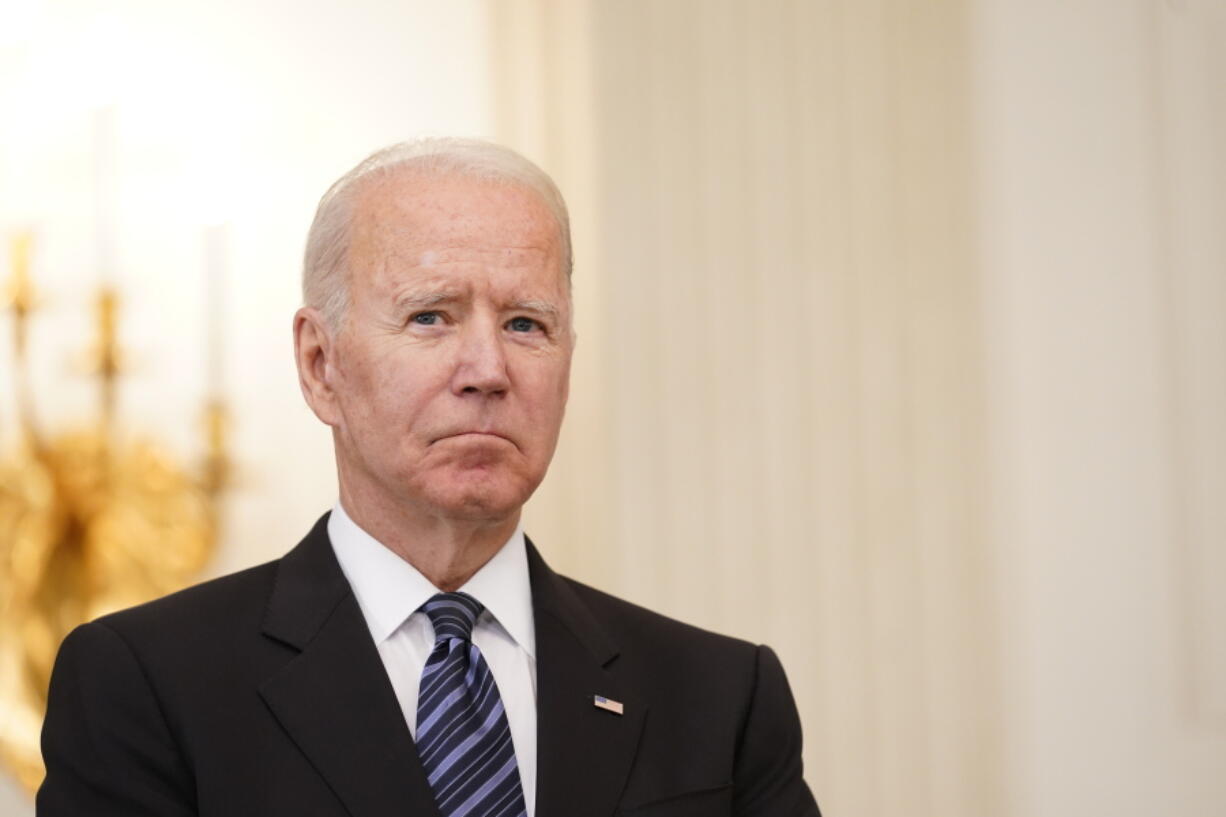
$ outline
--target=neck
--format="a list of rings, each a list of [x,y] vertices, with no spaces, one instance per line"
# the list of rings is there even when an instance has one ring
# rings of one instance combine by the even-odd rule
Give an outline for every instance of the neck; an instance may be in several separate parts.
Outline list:
[[[341,505],[352,520],[367,533],[409,563],[441,591],[450,592],[457,590],[497,553],[513,534],[519,522],[519,509],[506,518],[476,520],[448,518],[399,507],[380,507],[375,503],[359,501],[341,485]]]

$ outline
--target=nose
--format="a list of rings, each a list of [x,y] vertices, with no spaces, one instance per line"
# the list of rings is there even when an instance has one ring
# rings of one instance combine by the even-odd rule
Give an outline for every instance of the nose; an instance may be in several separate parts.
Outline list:
[[[495,396],[505,393],[510,384],[504,341],[494,321],[474,321],[465,326],[460,334],[457,364],[453,374],[452,391],[457,394],[478,394]]]

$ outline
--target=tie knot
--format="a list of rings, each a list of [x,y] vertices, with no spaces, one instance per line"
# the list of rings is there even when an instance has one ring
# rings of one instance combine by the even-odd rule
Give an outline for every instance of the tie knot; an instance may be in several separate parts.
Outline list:
[[[439,593],[426,602],[421,609],[427,614],[434,628],[436,643],[441,640],[456,638],[471,642],[472,630],[477,618],[485,607],[475,599],[466,593]]]

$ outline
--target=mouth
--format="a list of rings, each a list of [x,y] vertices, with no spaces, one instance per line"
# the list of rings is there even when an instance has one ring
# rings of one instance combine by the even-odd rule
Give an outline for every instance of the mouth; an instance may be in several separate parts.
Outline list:
[[[494,431],[466,430],[445,434],[431,441],[431,445],[443,440],[462,440],[469,439],[476,441],[483,439],[492,440],[501,440],[514,445],[514,443],[509,437]]]

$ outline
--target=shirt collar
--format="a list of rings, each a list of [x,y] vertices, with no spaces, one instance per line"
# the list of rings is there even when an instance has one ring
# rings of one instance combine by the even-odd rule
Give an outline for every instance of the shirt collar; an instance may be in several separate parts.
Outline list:
[[[328,521],[328,534],[342,571],[353,589],[375,642],[381,643],[393,634],[414,612],[439,591],[423,574],[357,525],[337,502]],[[480,601],[489,613],[530,657],[535,658],[535,634],[525,537],[521,526],[517,528],[506,543],[459,589]]]

